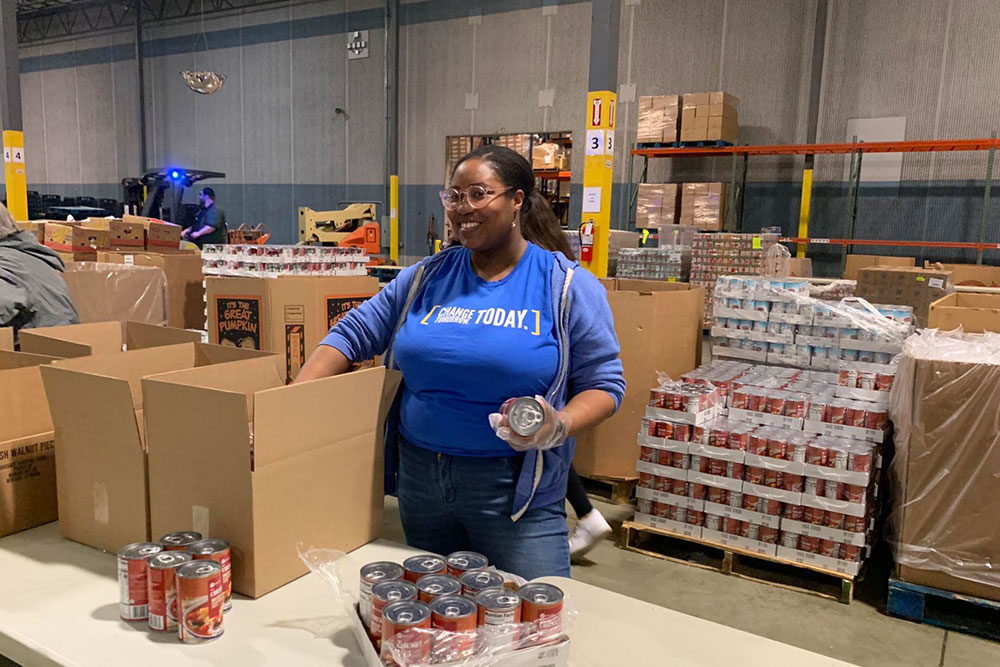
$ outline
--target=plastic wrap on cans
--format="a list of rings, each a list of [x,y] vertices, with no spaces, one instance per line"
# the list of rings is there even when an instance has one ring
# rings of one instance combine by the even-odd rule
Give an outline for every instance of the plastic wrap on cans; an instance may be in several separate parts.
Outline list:
[[[467,658],[475,652],[476,636],[475,632],[478,625],[478,606],[474,599],[464,596],[443,596],[436,599],[430,606],[432,614],[431,627],[451,634],[438,636],[433,650],[438,654],[445,653],[448,659]]]
[[[390,603],[382,610],[382,631],[381,656],[383,663],[390,666],[430,664],[432,637],[430,633],[419,631],[431,628],[431,611],[428,605],[418,600],[404,600]]]

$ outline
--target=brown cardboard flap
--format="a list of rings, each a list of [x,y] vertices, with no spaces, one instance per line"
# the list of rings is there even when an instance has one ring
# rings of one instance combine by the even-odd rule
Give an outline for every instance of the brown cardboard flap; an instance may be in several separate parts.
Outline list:
[[[0,371],[0,441],[11,440],[51,432],[53,427],[45,392],[39,369],[39,362],[29,359],[33,363],[24,367],[7,369]],[[18,353],[4,353],[11,356]],[[30,358],[35,355],[23,355]]]
[[[19,332],[21,351],[66,358],[118,352],[122,351],[122,336],[121,325],[117,322],[95,322],[91,323],[34,329],[24,329]]]
[[[300,560],[288,558],[284,550],[299,542],[319,544],[346,552],[374,539],[381,531],[382,515],[373,505],[381,509],[383,475],[376,443],[370,433],[347,439],[339,439],[332,445],[307,452],[296,458],[277,461],[253,473],[254,507],[254,528],[258,534],[267,535],[266,543],[258,543],[255,558],[255,587],[260,592],[266,592],[306,573],[307,569]],[[372,512],[358,512],[358,500],[371,497],[373,504]]]
[[[269,358],[276,367],[280,366],[280,362],[273,353],[211,344],[198,343],[196,347],[196,365],[201,366],[219,364],[258,358]]]
[[[50,365],[40,367],[55,427],[57,452],[56,465],[60,523],[63,536],[114,552],[124,544],[149,539],[146,506],[145,458],[128,383],[122,379],[85,374]],[[101,433],[102,447],[91,447],[94,433]]]
[[[125,323],[125,339],[127,350],[133,350],[185,343],[200,343],[202,339],[200,332],[130,321]]]
[[[51,363],[60,359],[56,357],[21,352],[5,351],[0,351],[0,371],[18,368],[22,368]]]
[[[0,351],[14,351],[14,343],[13,328],[9,327],[0,327]]]
[[[246,398],[241,392],[223,391],[176,382],[183,373],[144,380],[147,398],[146,421],[148,435],[150,512],[152,534],[159,535],[175,530],[195,528],[207,532],[206,537],[220,537],[230,541],[233,554],[233,582],[239,592],[248,593],[253,591],[253,496],[251,491],[250,446]],[[246,364],[232,364],[228,370],[246,369]],[[196,369],[192,374],[199,375],[207,369]],[[274,375],[273,366],[266,367]],[[286,547],[294,549],[294,542]]]
[[[334,440],[348,440],[367,433],[370,440],[377,426],[380,404],[373,399],[381,395],[385,374],[384,367],[379,367],[258,393],[255,397],[254,427],[255,431],[255,457],[258,470],[278,461],[293,458],[311,450],[329,445]]]
[[[616,291],[632,291],[647,294],[658,292],[667,292],[691,290],[693,286],[687,283],[652,280],[626,279],[617,279]]]

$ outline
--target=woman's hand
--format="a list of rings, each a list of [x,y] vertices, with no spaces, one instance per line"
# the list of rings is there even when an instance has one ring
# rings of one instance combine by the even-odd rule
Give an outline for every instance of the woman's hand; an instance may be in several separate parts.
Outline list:
[[[531,436],[520,436],[511,429],[509,419],[502,406],[501,412],[489,414],[489,422],[498,437],[508,443],[514,449],[518,451],[526,451],[531,449],[542,450],[549,449],[563,443],[570,432],[570,418],[568,414],[556,410],[541,396],[536,395],[534,398],[542,408],[544,416],[541,428]]]

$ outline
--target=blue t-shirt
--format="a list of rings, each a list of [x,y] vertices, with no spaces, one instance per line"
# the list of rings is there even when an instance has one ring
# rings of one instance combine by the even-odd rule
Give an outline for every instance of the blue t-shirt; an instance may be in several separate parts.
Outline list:
[[[494,434],[487,419],[509,397],[544,395],[554,379],[558,364],[558,348],[554,335],[550,280],[554,259],[552,254],[530,243],[511,274],[494,283],[481,279],[472,268],[469,250],[454,251],[413,304],[395,340],[395,358],[404,378],[399,425],[403,436],[413,444],[437,452],[469,456],[510,456],[518,453]]]

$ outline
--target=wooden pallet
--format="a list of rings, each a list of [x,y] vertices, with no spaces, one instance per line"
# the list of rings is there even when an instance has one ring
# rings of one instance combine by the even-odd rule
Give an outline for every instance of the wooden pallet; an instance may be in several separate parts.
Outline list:
[[[636,144],[638,149],[670,148],[677,147],[677,142],[642,142]]]
[[[639,477],[627,477],[621,478],[592,475],[590,476],[581,476],[584,486],[589,494],[614,504],[624,504],[630,502],[634,495]]]
[[[674,142],[673,147],[678,148],[712,147],[728,147],[733,145],[732,143],[721,140],[703,140],[699,141],[688,141],[686,142],[682,141]]]
[[[783,559],[760,554],[734,547],[678,534],[626,520],[619,535],[619,548],[666,560],[720,572],[724,574],[835,600],[848,605],[852,601],[857,577]]]
[[[901,581],[891,577],[888,589],[887,611],[890,615],[965,633],[978,635],[1000,641],[1000,602],[951,592]]]

